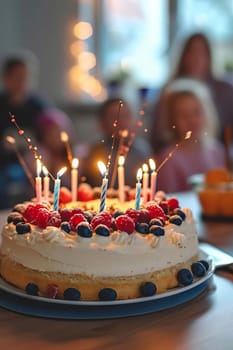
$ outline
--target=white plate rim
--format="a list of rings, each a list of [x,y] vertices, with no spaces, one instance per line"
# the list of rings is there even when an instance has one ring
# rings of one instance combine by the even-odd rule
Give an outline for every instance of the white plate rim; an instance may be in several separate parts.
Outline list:
[[[128,304],[134,304],[144,302],[152,301],[162,299],[178,294],[185,292],[194,288],[198,286],[206,281],[213,275],[215,267],[213,258],[205,253],[201,248],[199,251],[200,256],[200,260],[205,259],[210,262],[210,268],[207,274],[201,278],[197,279],[191,284],[187,286],[181,287],[177,287],[165,292],[160,294],[156,294],[150,297],[141,297],[133,299],[129,299],[110,301],[73,301],[61,299],[53,299],[44,297],[29,295],[24,291],[12,285],[7,282],[0,276],[0,289],[11,294],[27,299],[35,301],[57,304],[77,306],[105,306],[110,305],[112,306]]]

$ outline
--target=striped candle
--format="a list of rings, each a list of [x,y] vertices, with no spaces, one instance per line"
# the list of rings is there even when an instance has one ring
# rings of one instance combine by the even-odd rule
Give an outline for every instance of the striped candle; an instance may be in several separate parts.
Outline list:
[[[141,193],[141,184],[142,174],[142,170],[140,167],[137,172],[137,176],[136,191],[136,192],[135,209],[138,210],[140,209],[140,205]]]
[[[58,211],[59,207],[60,188],[61,181],[61,177],[65,172],[67,169],[68,168],[64,167],[60,169],[57,174],[57,178],[55,179],[54,188],[54,211]]]
[[[103,162],[99,161],[98,164],[99,169],[103,177],[101,190],[100,207],[99,211],[102,212],[105,210],[105,204],[107,192],[108,185],[107,170],[105,164]]]

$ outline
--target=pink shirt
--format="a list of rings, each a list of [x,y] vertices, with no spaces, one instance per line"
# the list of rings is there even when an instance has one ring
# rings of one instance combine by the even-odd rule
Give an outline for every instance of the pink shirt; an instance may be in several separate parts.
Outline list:
[[[158,174],[158,189],[167,192],[176,192],[189,190],[192,188],[187,183],[188,178],[193,174],[204,173],[213,168],[220,167],[224,167],[224,151],[222,145],[216,141],[211,140],[207,143],[196,143],[188,144],[186,148],[185,144],[180,148],[176,150],[172,157],[168,161],[161,169]],[[174,147],[174,146],[168,146],[159,156],[157,162],[158,166],[166,157]]]

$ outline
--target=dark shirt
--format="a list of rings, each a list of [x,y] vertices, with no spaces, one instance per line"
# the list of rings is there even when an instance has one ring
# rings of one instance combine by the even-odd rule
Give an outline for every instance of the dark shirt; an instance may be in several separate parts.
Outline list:
[[[20,126],[24,129],[32,129],[35,127],[37,118],[40,113],[45,109],[46,109],[47,105],[44,101],[36,96],[32,95],[28,96],[23,103],[16,105],[12,105],[9,100],[9,98],[6,93],[2,92],[0,95],[0,168],[14,161],[15,159],[14,155],[6,156],[4,150],[4,141],[3,136],[4,138],[6,132],[11,126],[9,112],[15,115],[17,121]]]

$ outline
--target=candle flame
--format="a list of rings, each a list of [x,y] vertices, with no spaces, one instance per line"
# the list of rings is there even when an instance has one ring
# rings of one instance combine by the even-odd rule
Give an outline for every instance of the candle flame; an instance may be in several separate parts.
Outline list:
[[[60,136],[61,141],[64,142],[68,142],[69,138],[68,134],[64,131],[61,131]]]
[[[129,130],[125,129],[121,131],[121,136],[124,138],[128,137],[129,132],[127,131]]]
[[[79,159],[77,158],[73,158],[72,163],[72,167],[73,169],[77,169],[79,165]]]
[[[37,167],[37,177],[40,177],[41,172],[42,168],[41,161],[38,159],[36,159]]]
[[[149,160],[149,164],[151,171],[155,171],[156,167],[156,164],[154,160],[150,158]]]
[[[67,168],[68,167],[64,167],[60,169],[57,173],[57,178],[59,178],[66,172]]]
[[[42,169],[44,176],[48,176],[48,169],[44,166],[43,165]]]
[[[125,162],[125,160],[124,156],[120,155],[122,156],[119,156],[118,163],[119,166],[123,166]]]
[[[142,178],[142,170],[140,167],[137,172],[137,176],[136,176],[138,181],[140,181]]]
[[[11,144],[15,144],[15,138],[11,136],[6,136],[6,141]]]
[[[142,166],[143,173],[144,172],[148,172],[148,166],[145,162]]]
[[[106,176],[106,174],[107,170],[105,165],[102,161],[98,161],[97,165],[98,165],[99,170],[102,175],[102,176]]]
[[[192,134],[192,131],[187,131],[185,136],[185,140],[186,140],[190,138]]]

